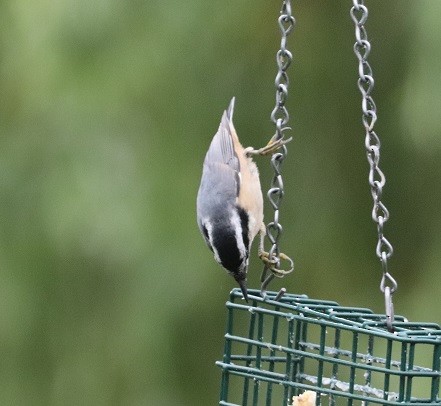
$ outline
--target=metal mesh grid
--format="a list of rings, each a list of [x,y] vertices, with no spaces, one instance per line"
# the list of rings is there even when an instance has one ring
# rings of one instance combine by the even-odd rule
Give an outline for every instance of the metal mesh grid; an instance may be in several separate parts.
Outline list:
[[[276,292],[268,292],[268,298],[264,301],[257,290],[249,290],[250,305],[245,304],[239,289],[234,289],[227,304],[228,316],[223,360],[216,363],[223,370],[219,405],[230,406],[245,405],[289,405],[293,397],[308,389],[317,392],[317,405],[440,405],[441,327],[433,323],[411,323],[401,316],[395,316],[394,333],[388,332],[384,315],[374,314],[370,309],[342,307],[337,302],[310,299],[304,295],[285,294],[280,301],[275,301]]]

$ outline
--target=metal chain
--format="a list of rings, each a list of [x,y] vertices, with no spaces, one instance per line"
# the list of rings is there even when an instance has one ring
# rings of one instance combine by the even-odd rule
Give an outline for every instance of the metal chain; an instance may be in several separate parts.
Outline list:
[[[368,9],[364,4],[364,0],[353,0],[353,6],[350,11],[351,17],[355,25],[355,33],[356,41],[354,45],[354,51],[359,63],[359,72],[358,87],[362,96],[362,122],[366,131],[365,142],[368,163],[370,167],[369,176],[369,182],[374,203],[372,213],[372,219],[377,224],[378,240],[376,248],[376,254],[381,261],[383,273],[380,288],[385,295],[386,321],[388,329],[392,332],[392,324],[394,320],[394,312],[392,300],[392,294],[397,290],[397,283],[393,277],[388,273],[388,261],[393,254],[393,248],[391,244],[384,235],[383,231],[384,225],[389,219],[389,211],[381,200],[384,186],[386,182],[385,176],[379,167],[380,155],[380,139],[373,129],[377,118],[377,112],[375,103],[371,95],[374,85],[374,81],[372,69],[367,59],[371,49],[371,45],[368,39],[365,25],[368,15]]]
[[[291,129],[285,125],[289,122],[289,114],[286,108],[285,103],[288,95],[289,79],[287,74],[287,70],[291,63],[292,59],[292,54],[287,48],[287,38],[295,26],[295,20],[291,11],[291,0],[283,0],[281,11],[278,19],[278,23],[281,33],[281,41],[280,48],[276,55],[276,59],[278,70],[275,80],[276,92],[276,104],[271,114],[271,119],[276,128],[276,132],[270,141],[276,141],[282,139],[285,131]],[[280,252],[279,243],[283,230],[281,223],[279,221],[279,212],[282,199],[284,195],[284,188],[281,170],[282,164],[287,154],[287,148],[284,144],[277,152],[273,153],[271,160],[271,165],[274,171],[274,175],[272,179],[270,188],[267,193],[268,199],[274,211],[274,220],[267,224],[267,235],[272,247],[269,252],[269,258],[275,261],[275,270],[280,270],[281,258],[290,262],[290,269],[286,271],[281,270],[266,277],[266,268],[261,277],[263,292],[270,281],[276,276],[282,277],[294,270],[294,262],[288,257]]]

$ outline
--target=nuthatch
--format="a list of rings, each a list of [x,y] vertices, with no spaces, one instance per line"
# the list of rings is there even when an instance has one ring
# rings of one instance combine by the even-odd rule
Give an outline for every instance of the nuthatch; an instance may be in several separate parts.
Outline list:
[[[247,301],[247,273],[250,251],[252,243],[257,234],[261,236],[258,253],[264,262],[271,262],[263,249],[263,242],[266,231],[263,221],[263,200],[258,169],[251,156],[256,154],[265,155],[273,152],[290,140],[272,140],[266,147],[256,150],[251,147],[244,149],[239,140],[232,121],[235,100],[233,97],[227,111],[224,111],[219,128],[210,145],[203,164],[203,170],[201,182],[197,198],[197,222],[206,243],[213,253],[215,259],[238,283]]]

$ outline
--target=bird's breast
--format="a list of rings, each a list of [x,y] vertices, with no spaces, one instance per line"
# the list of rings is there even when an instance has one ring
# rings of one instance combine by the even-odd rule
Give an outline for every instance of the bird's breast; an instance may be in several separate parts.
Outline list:
[[[244,156],[241,160],[241,184],[239,194],[237,198],[237,202],[238,206],[243,208],[247,213],[249,217],[249,232],[251,241],[256,236],[260,229],[263,221],[263,199],[258,170],[256,164],[251,159]]]

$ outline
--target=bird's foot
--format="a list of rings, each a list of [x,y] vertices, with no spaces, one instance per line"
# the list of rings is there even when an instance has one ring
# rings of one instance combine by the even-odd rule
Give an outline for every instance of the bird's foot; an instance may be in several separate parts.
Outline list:
[[[267,269],[275,276],[281,278],[294,271],[294,261],[284,253],[280,253],[277,257],[273,255],[270,259],[269,253],[265,251],[261,251],[259,254],[259,257],[264,264]],[[289,261],[289,268],[285,270],[283,269],[279,269],[278,266],[280,264],[280,260]]]
[[[286,144],[290,142],[292,140],[292,136],[287,139],[281,138],[276,138],[277,133],[276,135],[274,135],[266,146],[256,150],[252,147],[249,147],[245,149],[245,153],[247,157],[250,157],[254,155],[259,155],[264,156],[273,154],[275,152]]]

